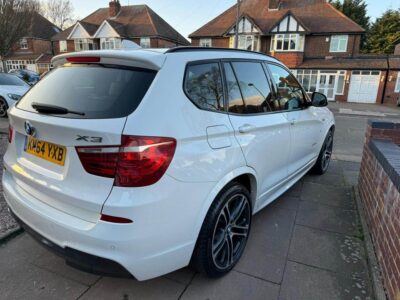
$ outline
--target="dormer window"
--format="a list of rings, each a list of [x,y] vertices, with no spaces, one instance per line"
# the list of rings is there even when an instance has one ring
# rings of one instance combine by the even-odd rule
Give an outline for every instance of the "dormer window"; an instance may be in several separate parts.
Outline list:
[[[330,48],[330,52],[347,52],[348,39],[348,35],[333,35],[331,38]]]
[[[20,38],[20,49],[28,49],[28,43],[26,38],[22,38],[21,40]]]
[[[294,51],[292,52],[297,51],[301,52],[304,51],[304,42],[305,36],[301,34],[276,34],[272,36],[271,43],[271,51]]]

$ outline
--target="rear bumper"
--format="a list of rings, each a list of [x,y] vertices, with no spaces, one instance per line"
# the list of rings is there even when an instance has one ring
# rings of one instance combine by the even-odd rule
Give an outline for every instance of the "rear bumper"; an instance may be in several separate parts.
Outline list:
[[[66,258],[67,263],[84,270],[105,275],[121,276],[121,268],[129,273],[138,280],[145,280],[160,276],[184,267],[189,264],[198,234],[200,219],[200,212],[213,184],[209,183],[203,184],[183,183],[165,175],[156,185],[147,189],[115,189],[110,195],[103,208],[103,213],[133,219],[133,224],[116,224],[100,221],[92,222],[86,221],[50,206],[31,195],[28,189],[24,189],[19,186],[11,172],[5,168],[3,175],[3,188],[5,200],[12,211],[27,230],[53,251]],[[127,273],[122,271],[123,277]]]
[[[15,215],[10,208],[10,212],[23,229],[35,239],[40,244],[48,250],[61,257],[64,258],[67,264],[73,267],[86,272],[104,276],[108,276],[126,278],[132,278],[132,275],[121,265],[111,260],[89,254],[68,247],[66,248],[62,248],[44,237],[30,227]]]

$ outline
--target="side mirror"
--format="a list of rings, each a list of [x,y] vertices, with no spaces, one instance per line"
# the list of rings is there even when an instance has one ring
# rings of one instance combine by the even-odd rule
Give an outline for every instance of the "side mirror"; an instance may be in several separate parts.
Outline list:
[[[323,94],[322,93],[314,92],[312,95],[312,106],[319,107],[324,107],[328,106],[328,101],[327,97]]]

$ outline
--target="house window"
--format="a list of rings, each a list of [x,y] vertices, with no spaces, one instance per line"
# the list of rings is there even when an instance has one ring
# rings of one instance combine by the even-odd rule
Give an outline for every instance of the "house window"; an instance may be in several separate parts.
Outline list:
[[[250,35],[239,35],[238,42],[238,49],[246,50],[251,51],[259,51],[259,38],[258,36]]]
[[[313,93],[317,90],[318,72],[317,70],[297,70],[297,76],[296,76],[298,80],[307,92]]]
[[[141,38],[140,41],[140,46],[143,48],[150,48],[151,46],[151,41],[149,37],[143,37],[145,38]]]
[[[400,92],[400,72],[398,72],[396,83],[395,90],[395,92]]]
[[[95,50],[97,49],[96,44],[92,41],[94,40],[88,39],[76,39],[75,42],[75,51]]]
[[[60,43],[59,44],[60,52],[66,52],[68,51],[67,46],[67,41],[63,40],[62,40],[58,42]]]
[[[271,51],[304,51],[304,35],[298,34],[277,34],[272,36],[271,45]]]
[[[121,40],[118,38],[101,38],[100,41],[101,49],[120,49],[121,47]]]
[[[200,39],[199,46],[202,47],[212,47],[212,40],[210,39]]]
[[[22,38],[21,40],[20,38],[20,49],[28,49],[28,43],[26,38]]]
[[[335,35],[331,37],[330,50],[330,52],[345,52],[347,51],[348,39],[348,35]]]

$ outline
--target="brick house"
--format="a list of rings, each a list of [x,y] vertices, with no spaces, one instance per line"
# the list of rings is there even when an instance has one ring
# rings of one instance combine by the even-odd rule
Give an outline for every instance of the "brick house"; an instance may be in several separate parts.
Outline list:
[[[49,69],[50,67],[50,61],[44,61],[43,58],[52,54],[51,37],[61,31],[58,27],[36,12],[33,17],[31,25],[26,36],[21,38],[19,42],[15,44],[13,48],[8,55],[4,58],[5,70],[7,72],[16,69],[28,69],[39,73]],[[42,60],[41,64],[37,63]]]
[[[388,76],[390,60],[388,56],[360,55],[360,43],[365,30],[357,24],[324,0],[243,0],[240,7],[238,30],[238,48],[243,49],[262,52],[278,58],[290,68],[309,93],[316,91],[324,93],[330,101],[346,101],[353,102],[398,104],[395,95],[395,83],[398,77],[398,72]],[[235,44],[237,5],[236,4],[190,35],[193,46],[214,47],[228,47],[233,48]],[[398,59],[393,55],[392,62]],[[393,91],[385,90],[393,87]],[[395,62],[394,67],[399,67]]]
[[[107,49],[116,49],[120,48],[123,40],[130,40],[144,48],[166,48],[189,45],[190,43],[147,5],[141,5],[121,6],[119,0],[112,0],[109,4],[109,8],[100,8],[71,27],[57,34],[52,37],[54,53],[57,55],[62,53],[86,50]]]

